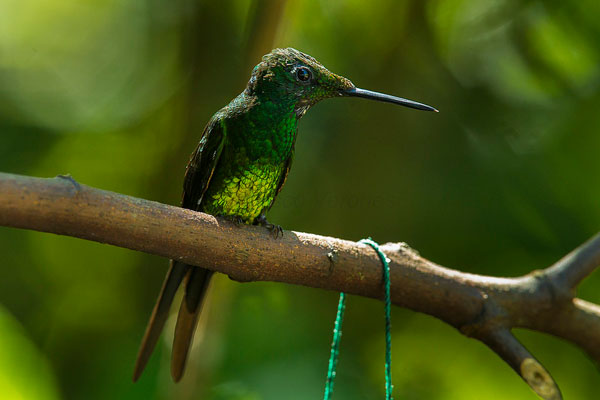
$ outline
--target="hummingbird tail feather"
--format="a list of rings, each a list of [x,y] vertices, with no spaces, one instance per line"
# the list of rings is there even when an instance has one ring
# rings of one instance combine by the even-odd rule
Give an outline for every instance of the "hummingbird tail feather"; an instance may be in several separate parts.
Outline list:
[[[178,288],[186,274],[190,266],[177,262],[171,261],[171,265],[165,279],[145,332],[138,354],[134,370],[133,381],[137,381],[142,373],[151,355],[160,335],[169,314],[170,308]]]
[[[209,285],[210,279],[214,272],[202,268],[192,267],[189,270],[184,295],[179,312],[175,330],[172,354],[171,367],[171,373],[175,382],[179,381],[183,375],[189,350],[191,346],[199,315],[202,309],[202,303]]]

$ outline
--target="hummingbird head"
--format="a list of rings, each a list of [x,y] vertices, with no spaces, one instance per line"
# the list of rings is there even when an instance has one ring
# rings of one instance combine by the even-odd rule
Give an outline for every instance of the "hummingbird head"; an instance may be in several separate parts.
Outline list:
[[[309,107],[326,98],[347,96],[368,98],[374,100],[388,102],[423,110],[438,111],[432,107],[406,99],[357,88],[351,81],[330,71],[312,57],[292,48],[275,49],[263,57],[261,62],[254,69],[246,90],[250,94],[268,98],[272,101],[281,102],[292,102],[298,119],[307,111]]]

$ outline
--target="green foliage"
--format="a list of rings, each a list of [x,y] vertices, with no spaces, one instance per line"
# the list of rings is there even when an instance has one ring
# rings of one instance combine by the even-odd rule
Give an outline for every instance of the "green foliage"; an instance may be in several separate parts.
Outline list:
[[[29,339],[21,326],[4,308],[0,307],[0,345],[0,392],[4,400],[54,400],[60,398],[56,385],[55,379],[49,367],[48,362]]]
[[[404,240],[438,263],[483,274],[514,276],[548,265],[599,230],[600,67],[600,8],[597,1],[463,0],[289,1],[279,10],[277,1],[234,2],[109,0],[79,1],[0,1],[0,171],[48,177],[68,172],[84,184],[174,204],[179,202],[185,165],[211,115],[242,90],[255,63],[273,47],[296,47],[362,87],[422,101],[441,110],[437,115],[356,99],[332,99],[316,105],[300,122],[295,161],[287,183],[268,218],[282,227],[357,240],[370,235],[380,243]],[[206,323],[185,378],[178,386],[170,383],[168,363],[171,332],[167,332],[141,381],[130,383],[137,347],[168,263],[164,259],[71,238],[0,228],[0,302],[7,311],[0,312],[0,398],[15,389],[25,399],[303,399],[321,397],[338,294],[278,284],[237,284],[221,276],[216,279]],[[393,309],[394,391],[397,399],[536,399],[527,386],[489,350],[430,317]],[[384,330],[382,305],[372,300],[349,298],[334,399],[383,399]],[[600,380],[597,369],[575,347],[539,334],[519,332],[521,338],[550,370],[569,400],[596,398]],[[581,297],[599,302],[600,276],[596,273],[581,287]]]

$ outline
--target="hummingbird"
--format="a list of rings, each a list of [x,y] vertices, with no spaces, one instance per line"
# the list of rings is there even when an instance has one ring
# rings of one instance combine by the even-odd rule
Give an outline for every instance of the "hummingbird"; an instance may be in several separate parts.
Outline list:
[[[227,105],[215,113],[207,124],[186,168],[181,207],[226,218],[239,224],[251,224],[266,227],[276,236],[283,233],[282,228],[267,221],[266,214],[286,182],[293,159],[298,122],[311,106],[326,98],[341,97],[358,97],[401,105],[415,109],[438,112],[434,107],[406,99],[358,88],[348,79],[331,72],[311,56],[292,48],[272,50],[255,66],[245,89]],[[203,302],[213,271],[172,260],[140,347],[132,380],[138,380],[149,359],[164,326],[177,290],[184,282],[184,292],[175,328],[171,364],[171,374],[174,381],[179,381],[183,375],[187,357]]]

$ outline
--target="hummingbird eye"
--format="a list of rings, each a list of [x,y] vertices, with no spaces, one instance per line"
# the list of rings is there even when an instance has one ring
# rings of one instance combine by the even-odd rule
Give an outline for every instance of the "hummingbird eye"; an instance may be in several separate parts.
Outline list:
[[[296,70],[296,76],[299,81],[304,82],[308,82],[311,78],[311,72],[309,68],[305,67],[298,67]]]

